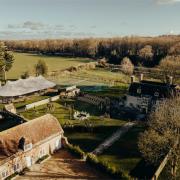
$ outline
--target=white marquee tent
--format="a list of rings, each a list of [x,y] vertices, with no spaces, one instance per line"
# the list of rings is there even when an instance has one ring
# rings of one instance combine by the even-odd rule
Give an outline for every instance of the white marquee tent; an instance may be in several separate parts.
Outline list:
[[[56,86],[56,84],[47,80],[42,76],[37,76],[39,77],[30,77],[27,79],[20,79],[16,81],[8,81],[4,86],[0,87],[0,97],[15,97],[23,95],[28,94],[42,90],[44,90]]]

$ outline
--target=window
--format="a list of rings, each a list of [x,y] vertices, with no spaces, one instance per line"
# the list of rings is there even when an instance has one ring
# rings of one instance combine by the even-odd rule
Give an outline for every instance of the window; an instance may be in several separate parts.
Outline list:
[[[154,95],[155,97],[159,97],[159,92],[155,92]]]
[[[14,170],[15,172],[19,170],[20,166],[19,167],[19,163],[18,163],[14,165]]]
[[[9,171],[5,170],[1,173],[2,177],[2,178],[6,178],[8,176],[8,172]]]
[[[45,154],[45,149],[44,148],[40,150],[39,155],[40,158],[44,156],[46,153]]]
[[[24,145],[24,151],[27,151],[32,149],[32,143]]]
[[[137,91],[138,94],[141,94],[141,88],[138,88]]]

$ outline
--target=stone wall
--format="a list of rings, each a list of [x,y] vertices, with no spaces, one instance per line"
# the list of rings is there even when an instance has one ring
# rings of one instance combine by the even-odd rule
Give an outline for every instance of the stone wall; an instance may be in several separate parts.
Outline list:
[[[59,134],[54,135],[46,139],[45,140],[34,145],[33,145],[32,149],[31,149],[27,151],[19,150],[20,151],[10,157],[5,158],[7,159],[1,160],[0,161],[0,179],[4,179],[7,177],[2,177],[3,172],[4,173],[8,173],[8,177],[9,176],[17,172],[19,172],[23,170],[24,168],[29,167],[37,162],[38,159],[46,155],[52,154],[55,151],[61,148],[62,140],[62,136],[59,132]],[[20,167],[18,169],[14,170],[16,164],[17,165]]]

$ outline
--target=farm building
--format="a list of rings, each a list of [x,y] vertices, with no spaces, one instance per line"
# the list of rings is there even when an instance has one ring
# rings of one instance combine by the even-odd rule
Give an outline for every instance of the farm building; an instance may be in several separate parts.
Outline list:
[[[62,144],[63,134],[63,130],[60,125],[57,119],[51,115],[48,114],[41,117],[35,119],[31,121],[27,122],[21,124],[1,132],[0,133],[0,179],[4,179],[13,174],[22,171],[24,168],[29,167],[33,164],[39,159],[43,157],[52,153],[61,148]]]
[[[67,87],[59,90],[60,92],[60,97],[67,98],[72,98],[78,96],[80,93],[80,89],[78,88],[74,85],[74,86]]]
[[[30,95],[37,92],[42,92],[48,89],[52,88],[56,86],[56,84],[47,80],[42,76],[37,76],[39,77],[30,77],[27,79],[20,79],[16,81],[7,81],[7,83],[3,86],[0,87],[0,95],[1,101],[6,103],[8,101],[14,102],[12,101],[18,98],[22,98],[24,96]]]
[[[126,97],[126,101],[125,105],[128,107],[137,109],[144,113],[147,113],[150,109],[156,105],[161,101],[174,95],[178,92],[178,85],[176,85],[169,83],[165,83],[157,82],[142,80],[140,82],[136,82],[132,79],[131,85],[130,85],[128,93]]]

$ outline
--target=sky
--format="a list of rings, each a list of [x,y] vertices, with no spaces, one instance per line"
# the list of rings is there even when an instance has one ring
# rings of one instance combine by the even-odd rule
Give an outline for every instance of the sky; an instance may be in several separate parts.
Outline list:
[[[106,37],[129,36],[135,35],[144,36],[154,36],[166,34],[180,34],[180,0],[0,0],[0,39],[29,39],[74,38],[99,37]]]

